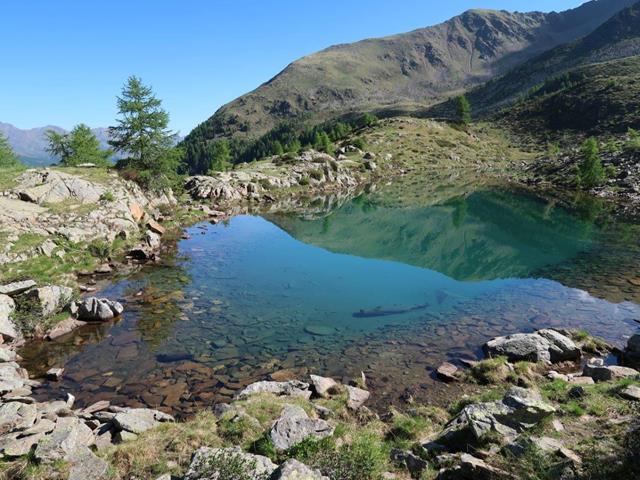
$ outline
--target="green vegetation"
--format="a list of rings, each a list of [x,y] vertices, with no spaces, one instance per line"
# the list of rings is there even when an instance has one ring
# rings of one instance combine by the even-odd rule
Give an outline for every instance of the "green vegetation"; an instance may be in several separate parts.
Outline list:
[[[598,142],[594,137],[591,137],[585,141],[582,147],[583,160],[579,167],[578,181],[581,186],[587,188],[592,188],[601,185],[605,179],[605,172],[601,162],[600,153]]]
[[[22,165],[18,158],[14,152],[6,137],[0,132],[0,169],[13,169],[18,168]]]
[[[333,155],[335,151],[335,143],[344,140],[349,137],[367,127],[373,126],[378,120],[376,116],[370,113],[366,113],[351,119],[331,121],[312,127],[301,126],[299,123],[285,122],[255,140],[223,139],[208,141],[203,140],[207,135],[204,124],[193,130],[181,145],[185,152],[185,159],[180,170],[193,174],[199,174],[211,171],[227,170],[234,164],[250,162],[274,155],[296,154],[302,149],[312,148]],[[363,149],[365,145],[362,139],[358,139],[356,147]]]
[[[182,150],[174,147],[176,135],[168,129],[169,115],[162,107],[162,103],[154,94],[151,88],[143,84],[139,77],[131,76],[127,81],[117,102],[119,117],[116,126],[109,127],[110,139],[109,143],[118,152],[125,154],[127,158],[118,161],[118,167],[128,172],[128,177],[151,189],[162,189],[176,184],[178,170],[183,154]]]
[[[462,125],[467,127],[471,122],[471,106],[469,101],[465,95],[461,95],[456,98],[456,122]]]
[[[48,144],[47,150],[51,155],[60,159],[62,165],[67,166],[75,166],[85,163],[90,163],[99,166],[106,166],[113,153],[111,150],[101,150],[99,141],[88,126],[84,124],[79,124],[73,128],[71,132],[65,134],[59,133],[53,130],[48,130],[46,133]]]

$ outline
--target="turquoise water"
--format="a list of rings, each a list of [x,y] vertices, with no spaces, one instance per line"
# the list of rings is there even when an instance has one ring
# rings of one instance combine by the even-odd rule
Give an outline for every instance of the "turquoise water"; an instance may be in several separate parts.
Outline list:
[[[90,326],[56,343],[32,346],[22,352],[34,373],[53,365],[66,367],[64,381],[43,386],[42,396],[71,391],[82,401],[103,398],[134,405],[162,406],[186,416],[202,406],[229,399],[239,387],[276,373],[276,378],[299,377],[311,372],[339,377],[357,375],[364,370],[379,402],[397,401],[406,389],[427,400],[449,395],[442,385],[432,380],[432,371],[440,361],[479,357],[481,345],[492,336],[547,327],[586,328],[611,340],[620,340],[634,329],[633,318],[640,318],[640,307],[633,301],[611,302],[603,296],[553,280],[556,265],[566,269],[579,259],[608,247],[612,241],[607,229],[539,198],[502,190],[483,190],[436,205],[386,206],[367,195],[359,197],[332,211],[313,217],[297,214],[235,217],[223,225],[199,224],[187,230],[192,238],[179,242],[177,254],[160,266],[150,266],[105,290],[104,295],[126,303],[125,317],[115,325]],[[617,241],[614,248],[623,255],[637,255],[636,251]],[[625,282],[622,293],[634,296],[639,288]]]

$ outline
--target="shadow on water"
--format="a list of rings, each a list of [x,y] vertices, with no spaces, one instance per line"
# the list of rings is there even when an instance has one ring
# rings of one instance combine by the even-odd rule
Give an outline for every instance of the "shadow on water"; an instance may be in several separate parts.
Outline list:
[[[379,192],[364,194],[328,212],[321,200],[301,214],[241,215],[222,225],[199,224],[189,229],[191,239],[180,242],[176,255],[161,266],[150,266],[103,291],[105,296],[124,300],[127,312],[116,325],[88,326],[57,342],[30,345],[22,353],[31,372],[38,374],[53,366],[65,366],[65,376],[59,383],[45,383],[38,393],[43,397],[73,392],[81,403],[105,399],[124,405],[157,407],[188,416],[202,407],[229,400],[239,388],[275,373],[277,379],[299,377],[311,372],[339,377],[366,373],[379,405],[396,402],[406,387],[414,397],[441,403],[450,398],[450,388],[431,380],[430,371],[442,361],[478,357],[481,344],[493,336],[546,327],[584,328],[615,342],[633,330],[632,319],[640,316],[636,299],[640,285],[619,276],[614,257],[638,253],[633,239],[636,226],[611,220],[597,206],[578,203],[569,209],[555,201],[501,188],[463,189],[451,194],[441,190],[438,202],[423,202],[418,194],[407,202],[387,203]]]

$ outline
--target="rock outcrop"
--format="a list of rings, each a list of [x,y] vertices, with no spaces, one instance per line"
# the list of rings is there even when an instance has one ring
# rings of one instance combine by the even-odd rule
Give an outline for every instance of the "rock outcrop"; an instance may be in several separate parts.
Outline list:
[[[86,322],[102,322],[110,320],[121,315],[125,308],[118,302],[103,298],[90,297],[83,300],[78,304],[76,305],[77,311],[77,316],[78,320]]]
[[[554,363],[579,359],[581,355],[580,349],[570,338],[554,330],[544,329],[531,334],[520,333],[508,336],[495,338],[484,345],[484,352],[491,357],[504,356],[510,361],[524,361]]]

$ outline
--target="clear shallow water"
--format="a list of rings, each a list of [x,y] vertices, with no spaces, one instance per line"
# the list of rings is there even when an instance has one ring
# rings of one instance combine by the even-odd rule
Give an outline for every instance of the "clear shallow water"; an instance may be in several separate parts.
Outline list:
[[[546,327],[583,328],[617,342],[634,330],[633,318],[640,318],[640,307],[632,301],[611,302],[571,286],[571,264],[584,282],[580,259],[602,250],[637,259],[634,240],[612,242],[611,231],[541,200],[500,190],[484,190],[437,205],[385,207],[364,195],[319,218],[292,215],[240,216],[220,225],[201,224],[189,229],[191,239],[180,242],[177,255],[163,266],[151,266],[108,288],[103,295],[126,302],[127,312],[118,324],[87,327],[58,342],[31,346],[22,353],[33,373],[39,373],[51,366],[65,366],[66,374],[62,382],[44,384],[42,396],[72,391],[81,402],[109,399],[122,404],[161,406],[183,415],[231,397],[237,389],[276,372],[276,378],[298,377],[310,372],[341,377],[366,372],[378,403],[396,402],[405,390],[423,400],[443,400],[449,395],[448,387],[432,380],[431,371],[442,361],[477,357],[482,343],[493,336]],[[639,287],[627,281],[600,269],[607,287],[619,283],[622,294],[634,296]],[[562,267],[563,284],[553,280],[555,267]]]

